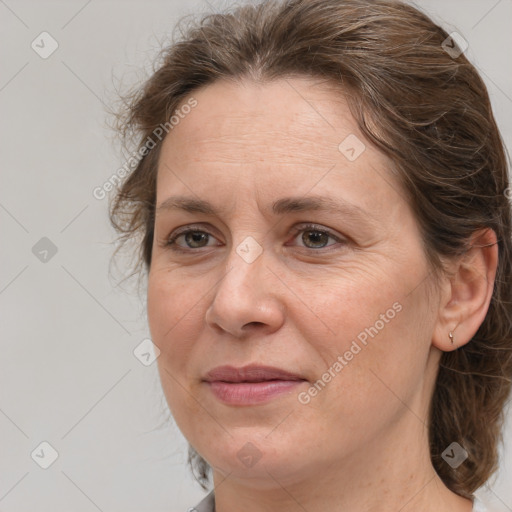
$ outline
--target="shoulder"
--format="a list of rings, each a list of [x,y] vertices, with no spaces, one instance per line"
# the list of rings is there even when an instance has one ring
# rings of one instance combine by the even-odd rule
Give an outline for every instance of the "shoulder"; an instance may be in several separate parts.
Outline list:
[[[214,493],[212,490],[203,500],[194,507],[189,508],[186,512],[215,512],[215,500]]]
[[[488,505],[483,501],[477,497],[475,497],[473,503],[473,507],[472,512],[497,512],[493,507]]]

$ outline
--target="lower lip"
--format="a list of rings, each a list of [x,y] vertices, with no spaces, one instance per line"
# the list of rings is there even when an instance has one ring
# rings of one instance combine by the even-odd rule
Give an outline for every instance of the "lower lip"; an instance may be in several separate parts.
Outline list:
[[[239,383],[232,383],[220,381],[207,382],[213,394],[221,401],[227,404],[234,405],[251,405],[266,402],[278,396],[291,391],[305,381],[301,380],[286,381],[282,380],[272,380],[274,381],[255,382],[249,383],[245,382]]]

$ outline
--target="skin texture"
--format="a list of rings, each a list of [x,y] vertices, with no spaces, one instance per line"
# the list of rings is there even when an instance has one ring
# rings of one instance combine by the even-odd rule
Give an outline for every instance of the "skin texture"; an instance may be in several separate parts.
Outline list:
[[[213,468],[217,512],[322,510],[367,511],[471,511],[471,502],[450,492],[436,475],[429,459],[427,411],[442,350],[453,350],[469,341],[485,316],[490,299],[497,257],[494,232],[484,231],[474,236],[479,245],[460,260],[447,263],[451,273],[436,286],[423,249],[419,228],[388,159],[362,137],[341,93],[317,81],[298,77],[261,84],[246,79],[238,83],[220,81],[194,92],[198,105],[164,140],[158,168],[157,207],[174,195],[209,201],[219,211],[217,215],[162,208],[156,214],[153,253],[148,286],[148,316],[153,342],[162,350],[158,362],[163,389],[173,416],[184,435]],[[306,381],[292,391],[261,405],[237,406],[222,404],[202,381],[206,372],[219,365],[242,366],[253,363],[275,366],[301,375]],[[359,334],[383,317],[388,320],[348,363],[305,405],[297,395],[305,392],[348,351]],[[271,206],[276,200],[288,197],[324,196],[346,203],[344,211],[297,211],[274,215]],[[351,162],[337,146],[351,133],[367,146],[358,158]],[[168,247],[165,242],[179,229],[187,226],[210,234],[197,246],[183,235]],[[244,260],[236,249],[250,235],[263,250],[251,264]],[[249,467],[237,455],[249,441],[260,458]],[[394,305],[401,310],[391,319],[385,314]],[[327,230],[335,238],[316,235],[316,230]],[[448,332],[455,332],[455,345],[451,345]],[[313,222],[317,229],[304,227]]]

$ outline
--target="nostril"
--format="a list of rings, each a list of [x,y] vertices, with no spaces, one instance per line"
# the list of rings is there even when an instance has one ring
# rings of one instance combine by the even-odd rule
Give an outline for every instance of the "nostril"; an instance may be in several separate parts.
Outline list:
[[[256,321],[254,322],[250,322],[244,325],[243,328],[250,327],[248,328],[262,326],[266,325],[262,322],[258,322]]]

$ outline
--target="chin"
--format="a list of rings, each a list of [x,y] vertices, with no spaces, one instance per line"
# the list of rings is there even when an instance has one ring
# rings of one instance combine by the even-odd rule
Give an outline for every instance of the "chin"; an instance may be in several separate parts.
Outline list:
[[[304,479],[307,480],[307,474],[311,475],[311,464],[305,464],[307,453],[312,451],[305,449],[303,443],[283,434],[280,440],[278,435],[274,440],[275,431],[269,437],[269,430],[265,428],[258,433],[252,427],[249,434],[242,429],[238,430],[231,438],[225,431],[222,440],[216,438],[214,443],[208,440],[204,440],[204,451],[201,443],[197,444],[197,449],[219,475],[221,481],[226,477],[242,480],[255,488],[262,489],[274,489],[278,483],[285,486],[289,483],[300,481],[300,473],[304,471]],[[301,451],[297,451],[297,446],[301,446]],[[326,462],[319,461],[320,466]]]

